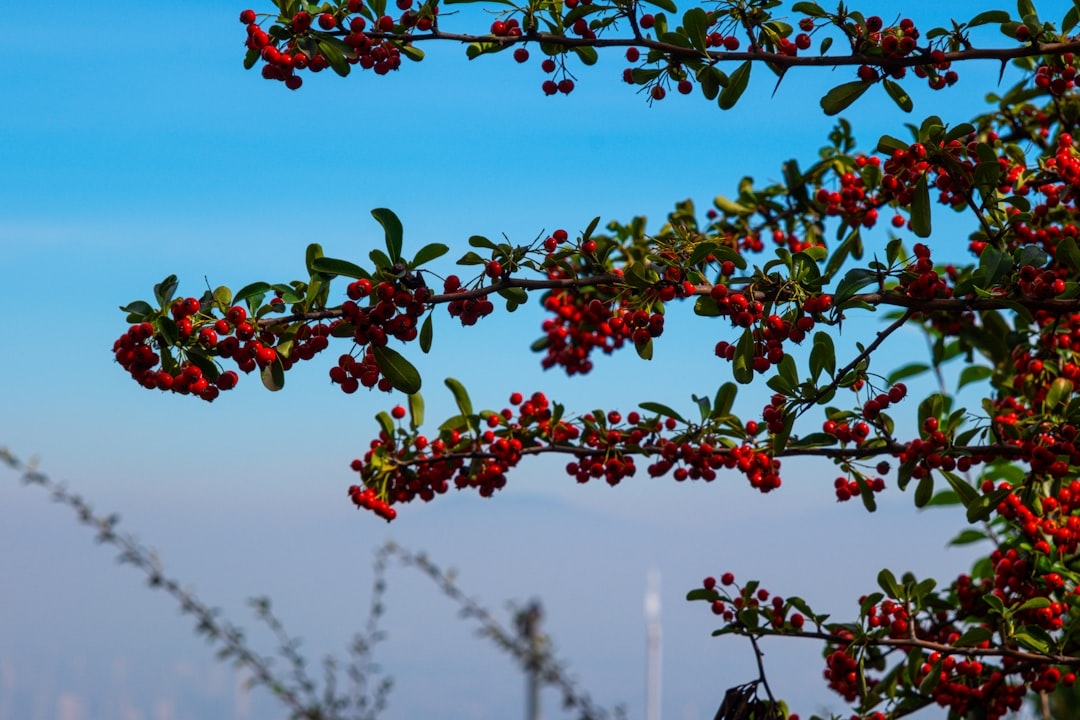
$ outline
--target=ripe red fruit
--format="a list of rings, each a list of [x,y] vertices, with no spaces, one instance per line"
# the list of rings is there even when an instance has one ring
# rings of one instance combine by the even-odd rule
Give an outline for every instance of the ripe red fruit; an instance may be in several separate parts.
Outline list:
[[[680,93],[685,95],[691,93],[693,89],[692,83],[687,79],[683,79],[678,83],[677,88]]]
[[[733,584],[735,580],[733,573],[727,572],[722,575],[720,580],[721,584],[725,586],[729,586]]]
[[[525,63],[529,58],[529,53],[527,49],[523,47],[518,47],[520,48],[515,49],[513,56],[515,60],[519,63]]]
[[[627,60],[632,63],[636,63],[640,58],[640,51],[635,47],[631,47],[627,49],[625,56]]]
[[[254,10],[250,9],[244,9],[240,14],[239,18],[241,23],[246,25],[250,25],[256,21],[256,14]]]
[[[586,241],[581,244],[581,251],[586,254],[591,254],[595,252],[597,248],[597,243],[592,239]]]
[[[655,17],[651,14],[643,14],[639,20],[639,25],[644,29],[649,29],[653,27],[655,23]]]
[[[711,590],[715,588],[716,584],[716,579],[710,576],[705,578],[703,582],[703,587],[707,590]]]
[[[740,46],[740,41],[737,37],[733,36],[728,36],[724,38],[723,44],[724,48],[728,51],[736,51]]]
[[[321,13],[318,17],[318,25],[324,30],[332,30],[336,25],[336,21],[333,15],[329,13]]]
[[[556,69],[556,65],[555,61],[551,58],[547,58],[541,62],[541,68],[544,72],[549,73],[553,73]]]
[[[377,24],[378,30],[385,33],[391,32],[394,28],[394,21],[392,17],[388,15],[384,15],[378,19]]]
[[[574,87],[573,81],[568,78],[565,78],[558,82],[558,90],[564,94],[568,94],[573,91]]]
[[[658,85],[654,85],[650,92],[651,96],[654,100],[662,100],[666,95],[666,90],[662,86]]]
[[[545,95],[555,95],[558,91],[558,86],[553,80],[547,80],[542,83],[542,89]]]
[[[494,260],[487,263],[486,266],[485,271],[488,276],[492,278],[499,278],[503,273],[503,267],[500,262]]]
[[[403,419],[406,415],[406,411],[404,407],[400,405],[398,405],[391,409],[391,414],[394,419]]]

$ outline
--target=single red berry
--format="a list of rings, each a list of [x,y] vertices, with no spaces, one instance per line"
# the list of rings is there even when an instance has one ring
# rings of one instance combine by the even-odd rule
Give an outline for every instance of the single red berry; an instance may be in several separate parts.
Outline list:
[[[515,49],[513,56],[515,60],[519,63],[525,63],[529,58],[529,53],[527,49],[523,47],[518,47],[520,48]]]
[[[625,56],[627,60],[632,63],[636,63],[640,58],[640,51],[635,47],[629,47],[626,52]]]
[[[650,91],[651,97],[655,100],[662,100],[666,95],[666,91],[663,86],[659,85],[654,85]]]
[[[487,262],[485,271],[488,276],[492,278],[499,278],[503,273],[503,267],[499,261],[493,261]]]
[[[732,585],[735,581],[734,575],[730,572],[725,572],[721,577],[720,581],[722,585],[727,586]]]
[[[556,65],[555,61],[551,58],[547,58],[541,62],[541,68],[544,72],[549,73],[553,73],[556,69]]]
[[[643,14],[639,20],[639,26],[645,29],[649,29],[653,27],[655,23],[655,17],[651,14]]]
[[[242,24],[249,25],[256,21],[256,14],[254,10],[250,9],[244,9],[240,14],[240,21]]]
[[[391,409],[391,414],[394,419],[403,419],[406,415],[406,411],[404,407],[400,405],[398,405]]]

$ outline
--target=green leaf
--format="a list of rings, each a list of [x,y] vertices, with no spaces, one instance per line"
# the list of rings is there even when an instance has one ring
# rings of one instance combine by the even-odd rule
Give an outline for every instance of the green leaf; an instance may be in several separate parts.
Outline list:
[[[993,369],[986,366],[976,365],[969,365],[963,370],[960,375],[957,388],[959,389],[973,382],[978,382],[990,377],[993,373]]]
[[[870,88],[871,83],[858,80],[842,84],[832,89],[821,99],[820,104],[826,115],[832,116],[839,113],[849,106]]]
[[[957,546],[970,544],[988,539],[986,534],[982,531],[968,528],[962,531],[954,538],[949,543],[950,546]]]
[[[268,283],[259,281],[245,286],[236,293],[233,298],[233,303],[238,304],[247,300],[249,309],[254,309],[259,303],[259,301],[251,302],[255,298],[260,298],[272,289]]]
[[[981,496],[977,490],[963,479],[957,475],[951,472],[942,470],[942,473],[953,489],[956,493],[962,504],[965,508],[971,507]]]
[[[979,626],[970,628],[965,632],[952,644],[957,647],[967,647],[974,646],[991,639],[993,635],[992,631],[984,627]]]
[[[911,98],[901,85],[892,80],[886,78],[882,81],[885,89],[888,94],[902,111],[906,112],[911,112],[913,105]]]
[[[1028,610],[1036,610],[1050,607],[1051,601],[1045,597],[1033,597],[1014,609],[1013,612],[1016,613]]]
[[[1073,392],[1074,388],[1074,383],[1069,379],[1062,377],[1058,377],[1052,382],[1048,391],[1043,405],[1044,411],[1053,411],[1065,401],[1069,399]]]
[[[419,335],[419,346],[422,352],[426,354],[430,351],[432,340],[433,331],[432,322],[432,317],[433,313],[428,313],[420,328]]]
[[[644,402],[639,404],[640,408],[648,412],[656,413],[663,416],[670,417],[685,424],[688,423],[681,415],[671,408],[660,403],[654,402]]]
[[[653,357],[653,352],[654,346],[651,336],[646,343],[642,344],[634,343],[634,347],[637,354],[642,360],[651,360]]]
[[[975,27],[980,25],[997,23],[998,24],[1007,22],[1011,19],[1008,12],[999,10],[990,10],[978,14],[966,23],[968,27]]]
[[[812,378],[815,383],[824,369],[830,377],[834,377],[836,370],[836,355],[833,341],[828,332],[819,331],[814,335],[813,346],[810,357],[810,365]]]
[[[888,385],[892,385],[903,379],[921,374],[930,370],[930,366],[922,363],[912,363],[903,366],[890,374],[886,381]]]
[[[285,384],[284,371],[280,357],[275,357],[274,361],[261,370],[260,376],[263,384],[268,390],[275,392],[281,390]]]
[[[376,363],[382,375],[386,377],[394,388],[406,394],[412,394],[418,392],[421,387],[421,378],[419,373],[413,365],[399,353],[391,348],[375,346],[371,348]]]
[[[408,405],[411,429],[415,431],[423,424],[424,416],[424,404],[422,396],[418,393],[413,393],[408,396]]]
[[[929,502],[933,496],[934,482],[932,474],[928,473],[920,479],[915,491],[914,500],[915,506],[919,508],[925,507]]]
[[[351,68],[345,57],[338,42],[331,42],[323,40],[318,42],[318,46],[321,53],[328,62],[333,70],[340,76],[344,77],[350,74]]]
[[[893,573],[885,567],[879,573],[877,577],[877,581],[879,585],[888,597],[895,599],[902,599],[903,595],[902,590]]]
[[[908,143],[888,135],[883,135],[879,140],[877,146],[877,150],[884,154],[890,155],[898,150],[905,150],[909,147]]]
[[[838,305],[850,298],[863,288],[875,283],[880,278],[880,274],[872,270],[861,268],[853,268],[846,273],[844,277],[837,286],[834,296],[834,302]]]
[[[912,231],[920,238],[928,238],[931,233],[931,217],[930,200],[927,176],[923,174],[918,180],[912,198],[910,218]]]
[[[359,279],[360,278],[368,277],[368,273],[357,265],[348,261],[332,258],[320,257],[312,260],[310,264],[312,270],[315,272],[348,277]]]
[[[670,0],[647,0],[647,2],[660,8],[669,13],[677,13],[677,6]]]
[[[124,312],[133,315],[145,316],[153,313],[154,309],[150,304],[144,301],[136,301],[125,306],[121,306],[119,309]]]
[[[820,6],[813,2],[802,1],[795,3],[792,7],[792,13],[800,13],[809,17],[824,18],[828,17],[828,13],[821,8]]]
[[[167,310],[170,302],[172,300],[178,286],[177,275],[170,275],[154,286],[154,295],[158,304],[163,310]]]
[[[498,246],[486,237],[474,235],[469,238],[468,242],[470,246],[479,248],[488,249],[494,251],[498,251]]]
[[[409,59],[415,62],[423,61],[425,55],[424,51],[420,48],[410,44],[401,44],[395,43],[395,46]]]
[[[1036,630],[1041,630],[1036,626],[1026,626],[1025,629],[1014,633],[1011,637],[1021,645],[1031,650],[1041,653],[1046,653],[1050,651],[1051,644],[1043,638],[1037,636]]]
[[[746,61],[730,75],[728,85],[720,92],[718,100],[719,107],[724,110],[732,108],[737,102],[746,89],[748,85],[752,64],[750,61]]]
[[[718,390],[713,402],[712,418],[716,419],[725,417],[730,415],[737,392],[737,386],[733,383],[726,381]]]
[[[709,18],[704,9],[697,7],[693,7],[684,14],[683,21],[683,27],[693,47],[701,53],[706,53],[708,49],[706,37],[708,28],[710,24]]]
[[[1070,235],[1059,241],[1056,246],[1054,255],[1056,261],[1064,265],[1075,272],[1080,272],[1080,249],[1075,238]]]
[[[444,382],[451,391],[454,397],[456,403],[463,416],[468,417],[473,415],[473,410],[469,396],[464,386],[457,380],[453,378],[446,378]]]
[[[399,219],[391,210],[384,208],[376,208],[370,212],[383,227],[385,232],[385,242],[389,257],[393,263],[401,262],[401,251],[403,243],[403,229]]]
[[[748,384],[753,380],[754,372],[753,368],[754,348],[754,341],[751,329],[747,329],[743,334],[738,342],[732,363],[734,379],[741,384]]]
[[[591,46],[580,45],[578,46],[572,46],[571,49],[585,65],[594,65],[598,59],[598,52]]]
[[[410,269],[415,269],[447,253],[450,249],[447,245],[439,243],[432,243],[426,245],[419,250],[410,265]]]

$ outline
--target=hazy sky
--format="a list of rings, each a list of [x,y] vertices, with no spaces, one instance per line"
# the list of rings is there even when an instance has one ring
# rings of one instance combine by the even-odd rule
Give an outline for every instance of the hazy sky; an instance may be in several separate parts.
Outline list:
[[[640,477],[619,487],[577,486],[554,461],[526,462],[494,499],[455,493],[425,507],[406,507],[391,527],[348,505],[349,465],[376,432],[373,415],[395,402],[382,394],[345,396],[327,384],[326,369],[343,347],[290,373],[284,393],[267,394],[253,377],[212,404],[140,389],[111,361],[111,342],[127,328],[117,306],[151,295],[152,284],[177,272],[183,296],[214,286],[299,278],[307,242],[322,242],[328,255],[363,260],[382,235],[368,210],[391,206],[405,223],[406,249],[439,240],[461,254],[472,233],[524,243],[559,226],[579,233],[596,214],[606,221],[646,214],[655,230],[674,202],[690,197],[703,207],[747,174],[770,180],[789,156],[810,163],[832,124],[816,105],[825,89],[851,78],[849,71],[793,71],[776,93],[760,71],[740,106],[725,115],[699,96],[673,96],[651,108],[619,79],[624,61],[614,52],[579,77],[571,97],[544,98],[538,61],[518,67],[508,55],[467,62],[460,47],[431,47],[430,60],[387,76],[310,77],[296,94],[241,69],[244,30],[231,3],[56,2],[6,36],[0,139],[0,266],[9,323],[0,357],[0,443],[78,491],[160,552],[168,568],[274,652],[244,604],[250,596],[270,595],[291,633],[304,637],[312,661],[343,650],[366,614],[374,549],[388,537],[458,569],[461,586],[499,611],[507,600],[544,599],[547,629],[594,700],[643,716],[644,589],[650,567],[662,572],[665,717],[682,720],[712,717],[727,688],[756,676],[749,647],[736,639],[709,637],[716,625],[706,607],[682,599],[704,576],[730,570],[784,595],[800,594],[820,610],[849,617],[883,565],[945,580],[963,570],[972,552],[941,552],[961,521],[957,511],[915,512],[909,496],[887,492],[876,515],[833,500],[831,465],[787,462],[783,489],[763,498],[739,476],[724,476],[709,486]],[[218,720],[286,715],[263,690],[248,698],[167,597],[157,594],[38,489],[24,489],[5,467],[0,472],[0,718]],[[478,407],[501,407],[512,391],[544,390],[574,411],[632,407],[650,399],[689,409],[691,393],[712,393],[730,374],[711,348],[729,329],[698,319],[685,306],[673,308],[651,364],[632,355],[599,359],[592,375],[571,380],[542,370],[528,346],[541,333],[539,309],[497,314],[466,331],[439,316],[431,355],[408,351],[424,374],[429,418],[452,414],[441,379],[450,374],[467,384]],[[377,658],[397,683],[386,718],[509,719],[522,714],[523,677],[415,571],[391,570],[386,642]],[[792,641],[764,644],[772,686],[804,715],[842,704],[824,688],[819,645]],[[913,91],[917,109],[958,123],[979,107],[997,67],[960,67],[961,83],[947,94]],[[902,137],[907,117],[873,91],[848,114],[866,148],[884,131]],[[965,257],[964,228],[937,212],[935,254]],[[906,332],[890,341],[887,360],[921,358],[922,339]],[[909,3],[918,25],[947,24],[939,3]],[[875,331],[874,319],[846,322],[842,349]],[[757,414],[770,391],[745,389],[736,408]],[[984,8],[971,1],[948,6],[961,17]],[[893,14],[894,3],[867,2],[866,11]],[[557,697],[545,696],[547,717],[557,717]]]

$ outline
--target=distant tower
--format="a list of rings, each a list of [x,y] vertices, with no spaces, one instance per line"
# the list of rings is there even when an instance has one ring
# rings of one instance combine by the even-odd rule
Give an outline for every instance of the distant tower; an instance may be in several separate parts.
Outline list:
[[[647,588],[645,596],[645,613],[647,621],[646,702],[645,720],[661,720],[661,660],[660,583],[660,572],[653,568],[647,575]]]

